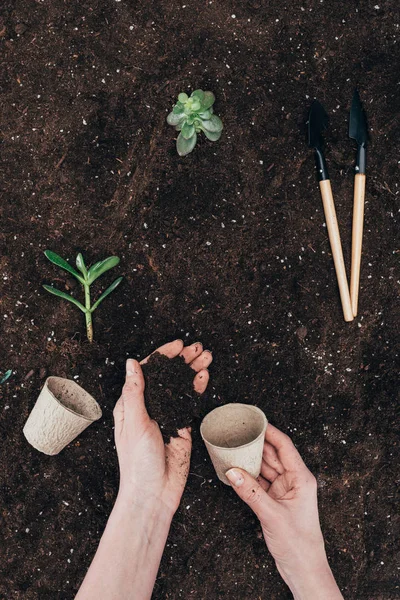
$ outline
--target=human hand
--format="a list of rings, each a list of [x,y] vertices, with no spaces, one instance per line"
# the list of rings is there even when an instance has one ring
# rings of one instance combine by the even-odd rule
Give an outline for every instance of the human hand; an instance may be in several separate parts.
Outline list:
[[[245,471],[237,468],[230,469],[226,474],[236,492],[249,506],[259,518],[266,544],[275,560],[279,572],[292,591],[296,599],[308,599],[330,600],[343,598],[335,582],[327,561],[318,513],[316,479],[308,469],[289,437],[268,423],[265,439],[260,477],[256,480]]]
[[[172,517],[178,506],[188,477],[191,451],[191,436],[189,427],[178,431],[178,437],[171,438],[170,443],[165,444],[158,424],[149,417],[145,405],[144,395],[145,383],[142,370],[138,360],[128,359],[126,365],[126,379],[121,396],[114,409],[115,439],[120,469],[120,482],[119,497],[135,505],[155,507],[163,506]],[[184,347],[182,340],[176,340],[157,349],[157,352],[173,359],[180,354],[196,373],[193,381],[195,392],[202,394],[208,385],[209,375],[207,368],[213,359],[210,351],[204,351],[200,342]],[[140,363],[145,365],[149,356]]]

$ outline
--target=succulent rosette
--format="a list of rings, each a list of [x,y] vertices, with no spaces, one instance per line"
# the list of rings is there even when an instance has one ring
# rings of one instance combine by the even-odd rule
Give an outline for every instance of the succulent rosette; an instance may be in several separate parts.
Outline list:
[[[215,96],[211,91],[195,90],[190,97],[185,93],[180,93],[178,97],[178,101],[173,108],[172,112],[168,115],[167,120],[168,124],[175,126],[176,130],[180,132],[176,143],[178,154],[184,156],[190,153],[195,147],[197,140],[197,135],[202,131],[209,140],[216,141],[221,137],[223,126],[221,119],[213,113],[213,105],[215,101]]]

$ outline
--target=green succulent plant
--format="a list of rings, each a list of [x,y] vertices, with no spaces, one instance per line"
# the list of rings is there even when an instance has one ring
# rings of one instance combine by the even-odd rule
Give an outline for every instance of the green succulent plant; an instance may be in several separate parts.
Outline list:
[[[0,385],[4,383],[9,379],[12,374],[12,370],[7,370],[3,376],[1,377],[0,378]]]
[[[178,101],[174,106],[172,112],[168,115],[167,120],[168,124],[175,126],[176,130],[180,132],[176,143],[178,154],[184,156],[190,153],[195,147],[197,140],[197,134],[202,131],[209,140],[216,141],[220,138],[223,127],[222,121],[217,115],[213,114],[213,105],[215,101],[215,97],[213,93],[209,91],[204,91],[199,89],[194,91],[190,97],[185,93],[178,94]]]
[[[119,264],[120,260],[117,256],[112,256],[96,263],[92,267],[87,268],[84,262],[83,256],[80,252],[76,259],[76,265],[80,272],[79,273],[66,261],[58,255],[47,249],[44,253],[47,258],[54,264],[73,275],[83,286],[85,295],[85,305],[81,304],[77,299],[49,285],[43,285],[45,290],[76,305],[85,315],[86,322],[87,336],[89,342],[93,342],[93,333],[92,314],[103,300],[121,283],[123,277],[118,278],[104,291],[93,305],[91,304],[90,291],[90,287],[93,282],[104,273]]]

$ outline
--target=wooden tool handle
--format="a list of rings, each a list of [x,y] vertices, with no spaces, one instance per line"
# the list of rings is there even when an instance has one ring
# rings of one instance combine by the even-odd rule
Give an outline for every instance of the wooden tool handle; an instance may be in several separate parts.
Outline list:
[[[322,198],[329,238],[334,262],[344,316],[345,321],[353,321],[353,314],[344,262],[341,242],[334,203],[333,198],[330,180],[323,180],[319,182]]]
[[[350,292],[353,316],[357,316],[358,305],[359,287],[363,232],[364,210],[364,205],[366,178],[365,174],[356,174],[355,178],[354,197],[353,219],[352,230],[352,249],[351,272]]]

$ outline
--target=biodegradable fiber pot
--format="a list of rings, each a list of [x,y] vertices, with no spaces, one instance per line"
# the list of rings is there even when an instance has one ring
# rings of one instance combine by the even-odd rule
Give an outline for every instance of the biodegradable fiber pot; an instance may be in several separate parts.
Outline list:
[[[233,467],[238,467],[244,469],[254,477],[258,477],[261,469],[264,440],[267,423],[267,419],[264,413],[257,407],[239,403],[230,403],[215,409],[206,416],[201,424],[200,431],[219,479],[226,484],[231,484],[225,475],[226,471]]]
[[[24,427],[23,432],[28,442],[36,449],[48,455],[56,455],[94,421],[99,419],[102,415],[100,407],[94,398],[90,395],[75,382],[67,379],[52,376],[47,379],[41,392],[32,410]]]

